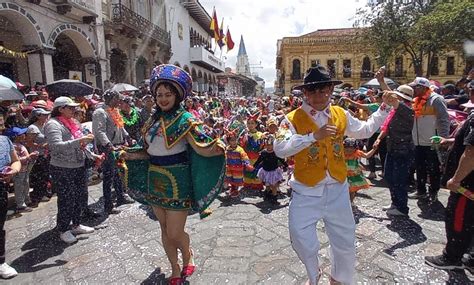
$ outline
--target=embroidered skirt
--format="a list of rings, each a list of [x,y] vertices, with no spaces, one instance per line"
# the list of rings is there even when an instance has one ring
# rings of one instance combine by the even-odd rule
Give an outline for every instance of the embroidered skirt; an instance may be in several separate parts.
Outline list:
[[[149,205],[155,205],[166,209],[179,210],[189,210],[192,206],[192,189],[191,170],[188,163],[179,164],[168,166],[164,166],[150,165],[148,172],[148,180],[149,190],[145,198]]]

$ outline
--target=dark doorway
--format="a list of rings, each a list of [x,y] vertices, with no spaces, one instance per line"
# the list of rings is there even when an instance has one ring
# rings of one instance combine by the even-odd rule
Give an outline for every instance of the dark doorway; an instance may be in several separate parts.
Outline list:
[[[0,62],[0,75],[2,75],[9,78],[14,81],[17,81],[14,74],[14,66],[12,63]]]
[[[54,76],[54,80],[67,79],[69,78],[69,71],[78,71],[82,73],[82,80],[85,80],[84,73],[84,65],[81,54],[76,46],[72,40],[67,36],[62,34],[57,37],[54,46],[56,49],[55,53],[52,58],[53,64]]]

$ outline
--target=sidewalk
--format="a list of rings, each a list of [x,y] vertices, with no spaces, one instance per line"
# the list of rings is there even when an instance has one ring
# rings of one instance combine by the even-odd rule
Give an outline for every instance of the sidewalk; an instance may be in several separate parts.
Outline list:
[[[166,284],[165,277],[169,277],[170,269],[160,239],[160,230],[158,222],[153,220],[151,211],[137,203],[124,206],[121,214],[87,223],[96,227],[96,232],[87,236],[82,236],[78,243],[68,246],[60,241],[55,231],[56,198],[42,204],[32,212],[6,222],[7,240],[7,260],[21,273],[16,278],[0,283],[5,284],[88,284],[92,283],[109,284]],[[190,234],[198,268],[195,274],[188,280],[190,284],[303,284],[306,280],[306,271],[291,247],[287,226],[288,198],[280,199],[281,206],[273,208],[259,197],[250,196],[238,201],[221,196],[212,206],[214,213],[204,221],[200,221],[197,215],[190,216],[187,223],[187,230]],[[432,268],[424,264],[423,256],[440,254],[446,241],[444,232],[443,211],[448,195],[448,190],[441,190],[439,204],[417,206],[416,201],[410,200],[410,219],[389,219],[380,208],[390,202],[388,189],[380,186],[363,192],[356,198],[357,246],[356,282],[369,284],[380,283],[446,283],[467,284],[474,279],[463,271],[450,273]],[[324,226],[321,222],[318,227],[318,233],[321,243],[320,260],[323,271],[323,284],[327,284],[330,272],[327,236],[324,232]],[[101,184],[89,188],[90,202],[96,210],[100,210]]]

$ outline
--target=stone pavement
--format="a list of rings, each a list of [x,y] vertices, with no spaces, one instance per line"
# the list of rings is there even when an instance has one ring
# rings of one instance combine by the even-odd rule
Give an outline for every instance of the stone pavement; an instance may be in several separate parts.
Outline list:
[[[7,221],[7,260],[21,273],[16,278],[0,282],[2,284],[152,284],[165,284],[170,269],[160,241],[160,228],[151,211],[137,203],[124,206],[121,214],[84,223],[96,227],[96,232],[87,236],[82,236],[76,244],[69,246],[60,241],[55,230],[56,197],[49,202],[41,204],[35,211]],[[238,201],[221,196],[212,206],[214,210],[213,215],[201,222],[196,214],[189,217],[187,227],[195,253],[198,270],[188,281],[192,284],[302,284],[306,279],[305,270],[290,245],[287,223],[288,198],[280,198],[281,206],[273,207],[258,197],[249,195]],[[368,284],[381,283],[436,283],[467,284],[474,279],[465,271],[449,272],[434,269],[424,264],[423,256],[441,253],[445,240],[443,214],[448,194],[446,190],[440,192],[440,203],[430,206],[410,201],[410,219],[389,219],[380,208],[390,202],[388,188],[375,187],[369,190],[362,191],[356,199],[357,208],[355,215],[357,223],[357,273],[355,282]],[[328,253],[328,239],[324,231],[324,226],[321,222],[317,228],[321,243],[320,259],[323,271],[323,284],[328,284],[330,269]],[[98,210],[101,205],[101,185],[89,187],[90,202]]]

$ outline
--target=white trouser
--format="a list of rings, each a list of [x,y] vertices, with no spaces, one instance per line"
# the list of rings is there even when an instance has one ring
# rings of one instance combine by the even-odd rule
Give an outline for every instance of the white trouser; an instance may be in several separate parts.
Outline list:
[[[350,203],[348,186],[347,182],[343,184],[332,184],[324,189],[322,196],[308,196],[299,194],[296,192],[292,192],[292,199],[289,208],[289,228],[292,245],[300,259],[305,265],[311,284],[317,284],[317,280],[319,272],[318,253],[320,246],[317,235],[316,226],[319,220],[323,219],[330,244],[331,274],[332,278],[344,284],[352,284],[355,271],[355,223]]]

